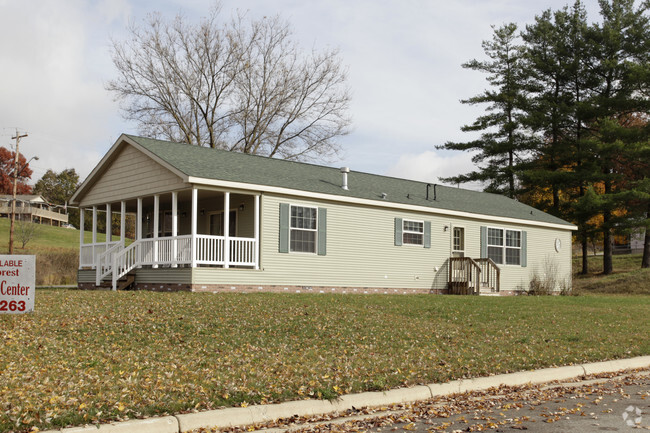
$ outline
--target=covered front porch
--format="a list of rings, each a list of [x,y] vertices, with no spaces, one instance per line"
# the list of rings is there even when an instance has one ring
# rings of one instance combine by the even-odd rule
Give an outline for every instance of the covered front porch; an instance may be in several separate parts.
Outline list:
[[[80,255],[79,270],[95,270],[95,285],[100,286],[110,282],[112,289],[116,290],[120,279],[137,269],[148,268],[214,267],[259,269],[260,209],[260,195],[256,193],[236,192],[193,187],[186,189],[127,200],[80,208]],[[84,237],[84,216],[87,211],[92,212],[92,238],[90,243],[86,243]],[[104,213],[106,238],[104,242],[97,242],[99,213]],[[135,222],[134,240],[127,239],[127,215],[131,215]],[[117,219],[115,215],[119,215],[119,238],[115,239],[112,233]]]

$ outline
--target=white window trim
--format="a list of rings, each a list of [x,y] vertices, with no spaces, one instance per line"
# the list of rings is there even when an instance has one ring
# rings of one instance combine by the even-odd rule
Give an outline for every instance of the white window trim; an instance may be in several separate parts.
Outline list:
[[[489,258],[489,247],[501,247],[502,251],[503,263],[497,263],[498,265],[503,266],[521,267],[522,257],[523,230],[519,229],[512,229],[501,227],[488,226],[486,236],[487,248],[488,256]],[[489,242],[489,229],[502,230],[502,238],[503,242],[502,245],[491,245]],[[506,250],[507,248],[519,250],[519,264],[510,264],[506,263]],[[520,233],[519,239],[520,243],[519,247],[507,246],[506,237],[507,231],[516,232]]]
[[[289,212],[288,249],[288,254],[311,255],[317,255],[318,253],[318,207],[311,206],[307,205],[290,204]],[[293,251],[291,245],[291,234],[292,230],[311,231],[315,232],[314,250],[313,252],[303,251]],[[315,211],[316,220],[315,229],[297,228],[292,228],[292,209],[297,207],[304,208],[314,209]]]
[[[402,246],[409,246],[418,247],[420,248],[424,246],[425,224],[424,220],[402,219]],[[418,244],[405,242],[404,237],[403,236],[408,233],[421,235],[422,239],[422,242]],[[422,230],[421,232],[410,230],[405,230],[405,223],[407,222],[422,223]]]

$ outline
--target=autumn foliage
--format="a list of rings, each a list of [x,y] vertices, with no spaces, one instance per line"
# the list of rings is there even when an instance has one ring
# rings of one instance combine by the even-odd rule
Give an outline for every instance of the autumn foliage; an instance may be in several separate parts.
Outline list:
[[[13,186],[15,163],[15,152],[4,147],[0,147],[0,194],[13,194]],[[28,165],[25,157],[21,154],[19,154],[18,165],[17,194],[31,194],[33,188],[26,182],[31,179],[32,171]]]

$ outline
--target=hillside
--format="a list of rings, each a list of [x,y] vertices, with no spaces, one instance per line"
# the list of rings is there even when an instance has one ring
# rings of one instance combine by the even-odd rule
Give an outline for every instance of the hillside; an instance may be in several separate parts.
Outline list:
[[[14,233],[14,254],[36,255],[36,285],[67,285],[76,284],[77,271],[79,260],[79,230],[35,224],[35,233],[23,250],[20,233],[20,224],[16,222]],[[0,254],[8,254],[10,223],[9,218],[0,218]],[[85,232],[85,242],[90,242],[92,238],[92,232]],[[105,240],[105,234],[98,234],[98,242]]]

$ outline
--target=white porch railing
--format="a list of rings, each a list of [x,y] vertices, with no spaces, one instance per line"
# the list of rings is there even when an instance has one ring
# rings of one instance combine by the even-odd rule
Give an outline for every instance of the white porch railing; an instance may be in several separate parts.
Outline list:
[[[82,244],[80,247],[80,267],[90,267],[95,268],[98,261],[98,257],[102,254],[109,248],[113,247],[115,245],[120,243],[120,241],[108,242],[108,244],[105,242],[90,244]]]
[[[124,247],[124,243],[121,239],[113,245],[98,256],[96,260],[96,285],[100,285],[102,280],[109,275],[112,271],[112,266],[115,254],[122,250]]]
[[[192,263],[192,235],[185,235],[173,237],[149,238],[136,241],[125,248],[121,244],[100,254],[101,261],[96,261],[98,281],[105,278],[112,273],[112,282],[114,291],[118,280],[136,267],[143,266],[170,266],[187,265]],[[225,240],[224,236],[196,235],[196,255],[195,259],[197,264],[220,265],[225,265],[226,261],[224,257],[224,244]],[[241,266],[256,266],[256,242],[254,238],[231,237],[229,241],[230,251],[228,265]],[[111,257],[111,261],[107,263],[108,257]]]

